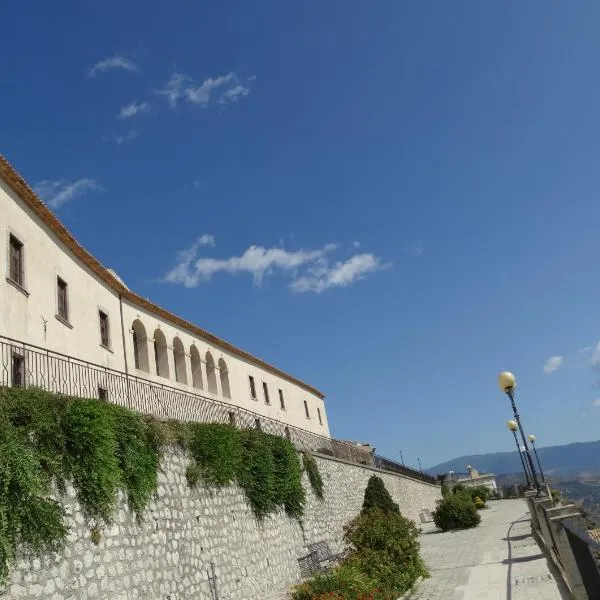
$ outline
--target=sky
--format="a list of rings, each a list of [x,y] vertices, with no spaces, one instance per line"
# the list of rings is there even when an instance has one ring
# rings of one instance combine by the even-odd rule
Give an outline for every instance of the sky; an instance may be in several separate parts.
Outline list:
[[[462,455],[512,449],[513,439],[503,424],[512,413],[496,382],[498,371],[511,369],[518,379],[517,399],[526,430],[536,434],[539,446],[600,439],[599,341],[600,337],[600,4],[589,1],[476,2],[238,1],[164,3],[66,0],[59,2],[8,3],[3,9],[3,33],[0,39],[1,111],[0,150],[53,209],[80,242],[138,293],[323,390],[333,436],[371,442],[381,454],[425,467]]]

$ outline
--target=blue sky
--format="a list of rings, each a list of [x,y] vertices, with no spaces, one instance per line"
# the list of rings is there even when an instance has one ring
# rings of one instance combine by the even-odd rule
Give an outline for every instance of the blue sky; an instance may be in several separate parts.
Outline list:
[[[0,45],[2,152],[42,194],[81,242],[139,293],[324,390],[333,435],[373,442],[380,452],[426,466],[463,454],[511,449],[513,440],[503,426],[511,411],[495,385],[498,371],[509,368],[518,375],[520,407],[528,430],[536,432],[539,446],[600,438],[600,406],[593,352],[600,338],[600,199],[600,51],[599,4],[550,2],[302,2],[117,3],[109,2],[11,3],[4,7]]]

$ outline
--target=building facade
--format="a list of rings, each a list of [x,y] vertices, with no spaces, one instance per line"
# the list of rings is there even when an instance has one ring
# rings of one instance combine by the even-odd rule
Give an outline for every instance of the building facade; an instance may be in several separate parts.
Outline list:
[[[326,437],[330,436],[323,394],[313,387],[165,310],[130,290],[114,271],[106,268],[83,248],[5,159],[0,158],[0,266],[3,272],[0,281],[0,385],[39,385],[59,392],[115,400],[117,395],[133,398],[132,408],[173,417],[195,420],[200,411],[216,410],[220,420],[233,420],[243,410],[253,415],[254,423],[245,423],[259,427],[261,417]],[[240,410],[227,413],[227,406]]]

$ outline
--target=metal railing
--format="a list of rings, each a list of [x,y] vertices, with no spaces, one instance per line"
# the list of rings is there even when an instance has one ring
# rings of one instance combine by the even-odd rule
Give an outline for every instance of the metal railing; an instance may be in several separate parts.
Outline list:
[[[571,520],[563,520],[563,525],[584,587],[590,599],[597,598],[600,593],[600,570],[599,566],[600,552],[600,544],[591,537],[585,529],[581,529]]]
[[[0,336],[0,386],[10,387],[15,386],[40,388],[54,393],[77,397],[96,398],[120,404],[132,410],[162,419],[174,419],[182,421],[227,423],[240,428],[259,428],[263,431],[289,439],[298,450],[318,453],[414,478],[430,484],[436,484],[435,478],[386,458],[374,455],[357,445],[323,436],[236,406],[165,384],[148,380],[26,343]]]

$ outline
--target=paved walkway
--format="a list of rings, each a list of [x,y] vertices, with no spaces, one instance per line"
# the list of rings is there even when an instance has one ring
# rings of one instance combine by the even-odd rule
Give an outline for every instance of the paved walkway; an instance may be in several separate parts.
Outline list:
[[[409,596],[409,600],[569,600],[569,595],[562,594],[545,558],[532,536],[527,506],[524,500],[491,501],[487,510],[482,511],[482,522],[476,529],[443,533],[436,530],[434,524],[424,524],[421,539],[422,553],[432,577],[423,581]]]

